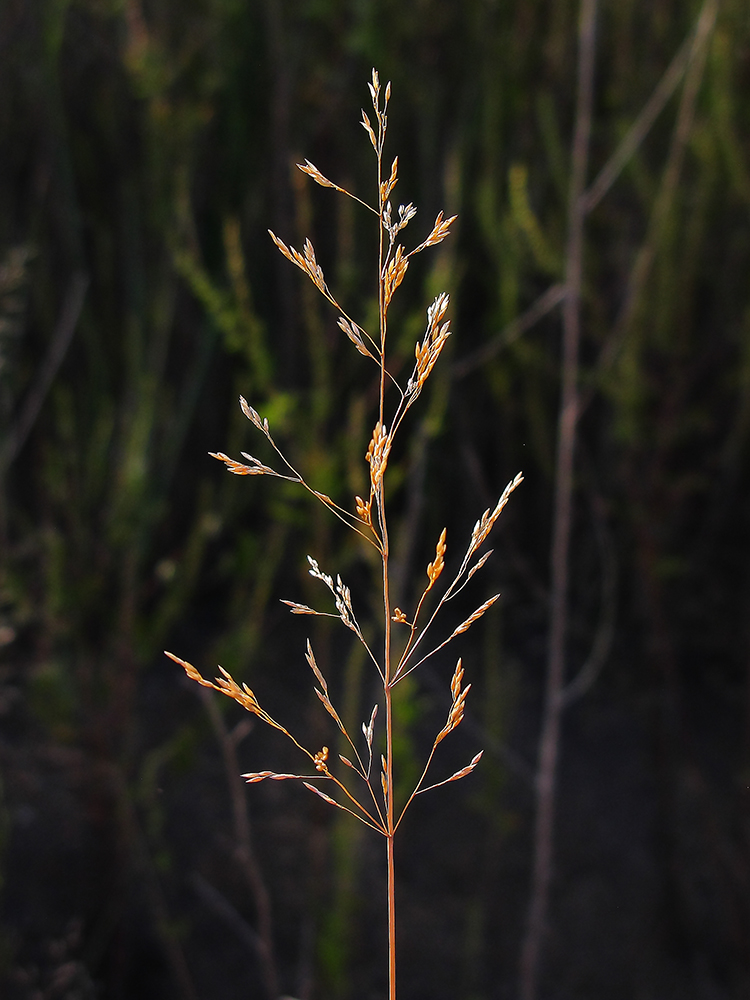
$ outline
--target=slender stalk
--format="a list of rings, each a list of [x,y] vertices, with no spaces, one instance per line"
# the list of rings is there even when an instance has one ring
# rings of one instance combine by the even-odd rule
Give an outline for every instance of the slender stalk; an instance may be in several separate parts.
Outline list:
[[[388,906],[389,1000],[396,1000],[396,982],[395,891],[394,840],[395,836],[393,804],[393,788],[392,765],[393,758],[392,747],[393,718],[392,713],[392,692],[389,685],[385,691],[386,719],[387,759],[388,770],[387,779],[387,824],[388,834],[386,839],[387,847],[387,884]]]
[[[573,483],[573,464],[579,401],[578,383],[584,208],[583,204],[591,127],[597,0],[582,0],[579,17],[578,93],[575,130],[573,139],[566,266],[566,295],[563,307],[563,340],[562,385],[558,430],[551,574],[552,578],[551,613],[544,715],[540,737],[537,778],[537,806],[534,836],[534,856],[531,894],[526,935],[522,950],[520,975],[522,1000],[537,1000],[542,946],[548,909],[552,870],[555,794],[563,697],[569,575],[569,560]]]
[[[376,493],[382,548],[384,624],[384,661],[383,665],[384,683],[386,752],[385,794],[386,798],[387,894],[388,924],[388,960],[389,1000],[396,1000],[395,879],[394,846],[395,830],[394,819],[392,669],[391,662],[391,640],[392,630],[389,581],[389,541],[385,505],[384,485],[382,478]],[[387,102],[387,95],[383,115],[379,115],[377,159],[379,232],[378,251],[378,281],[380,352],[379,420],[384,423],[385,405],[385,383],[386,377],[385,358],[387,327],[387,311],[384,268],[384,213],[386,205],[383,194],[382,171],[382,155],[384,136],[384,119]]]
[[[386,801],[388,925],[389,975],[389,1000],[396,999],[395,889],[394,842],[395,831],[394,822],[393,740],[392,666],[391,661],[391,643],[392,631],[389,577],[389,539],[387,527],[383,484],[381,480],[378,498],[382,545],[384,616],[384,673],[385,677],[384,692],[386,723]],[[381,391],[380,402],[381,423],[384,409],[385,316],[382,321]],[[381,267],[381,302],[383,302],[383,280]],[[381,261],[382,257],[382,228],[381,224]]]
[[[384,694],[386,723],[386,818],[388,921],[389,981],[389,1000],[396,1000],[396,951],[395,928],[395,879],[394,846],[395,830],[394,819],[393,742],[393,711],[390,650],[391,644],[391,631],[388,562],[389,549],[384,507],[381,516],[383,535],[383,574],[385,625],[385,676]]]

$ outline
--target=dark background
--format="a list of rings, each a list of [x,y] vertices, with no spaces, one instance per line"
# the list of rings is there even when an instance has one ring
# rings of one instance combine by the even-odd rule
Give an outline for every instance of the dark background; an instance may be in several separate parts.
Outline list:
[[[241,392],[269,421],[312,485],[347,505],[366,488],[364,453],[374,420],[372,375],[312,286],[270,243],[267,227],[297,247],[309,234],[335,291],[364,323],[374,315],[376,234],[367,213],[293,169],[302,157],[367,199],[373,197],[373,152],[358,122],[372,65],[394,84],[386,159],[401,157],[396,201],[417,203],[409,247],[425,237],[439,208],[460,216],[450,240],[415,261],[392,311],[393,366],[406,369],[434,294],[450,291],[453,334],[390,462],[397,603],[410,607],[444,524],[450,569],[476,519],[520,468],[526,476],[495,529],[495,554],[451,622],[500,589],[504,598],[457,646],[473,686],[465,725],[441,746],[444,774],[486,749],[474,776],[417,801],[398,844],[400,993],[403,1000],[515,1000],[529,894],[537,750],[546,660],[561,344],[560,306],[518,336],[507,326],[565,277],[570,159],[577,87],[577,5],[570,0],[3,0],[0,4],[0,632],[0,977],[3,997],[33,1000],[207,1000],[265,996],[274,971],[281,991],[305,1000],[383,997],[385,981],[384,845],[290,783],[243,787],[239,771],[302,767],[291,746],[228,704],[210,706],[161,652],[166,646],[210,673],[220,661],[308,745],[335,744],[302,656],[308,635],[351,729],[369,716],[375,681],[342,630],[288,615],[278,598],[320,604],[326,597],[305,572],[307,552],[344,577],[367,620],[372,567],[353,540],[287,483],[229,477],[207,451],[266,453],[235,402]],[[602,0],[598,11],[589,184],[641,114],[702,14],[716,17],[699,51],[584,227],[580,422],[576,450],[566,676],[587,679],[562,718],[554,850],[555,871],[539,995],[546,1000],[736,1000],[750,996],[750,605],[748,475],[750,428],[750,21],[745,1]],[[398,754],[405,789],[445,718],[453,653],[400,687]],[[482,365],[466,363],[482,345],[495,345]],[[274,963],[261,958],[271,935]]]

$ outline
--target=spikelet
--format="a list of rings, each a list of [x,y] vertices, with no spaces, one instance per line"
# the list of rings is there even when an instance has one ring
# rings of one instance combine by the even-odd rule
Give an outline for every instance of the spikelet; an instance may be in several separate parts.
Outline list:
[[[371,486],[374,493],[381,482],[386,469],[391,445],[391,440],[384,425],[379,420],[374,429],[365,458],[370,465]]]
[[[390,176],[388,180],[381,183],[380,188],[380,193],[382,202],[386,202],[397,182],[398,157],[395,157],[393,161]]]
[[[378,144],[372,126],[368,117],[364,110],[362,110],[362,119],[361,123],[369,135],[373,147],[377,152]]]
[[[450,334],[450,326],[449,321],[442,323],[449,304],[449,296],[445,293],[440,293],[428,309],[427,318],[427,327],[423,340],[415,345],[416,366],[407,386],[407,393],[414,393],[414,399],[419,393],[424,383],[429,376]]]
[[[389,200],[385,206],[383,214],[383,225],[389,236],[390,243],[393,244],[400,230],[404,228],[417,212],[416,207],[411,203],[405,205],[401,204],[398,209],[399,217],[398,222],[393,222],[392,217],[392,206]]]
[[[395,291],[403,281],[408,267],[408,256],[405,255],[403,247],[399,244],[393,257],[389,262],[386,269],[384,284],[384,303],[386,307],[389,305]]]
[[[486,601],[479,607],[463,622],[455,629],[447,641],[451,640],[469,629],[473,623],[483,616],[486,611],[490,608],[501,595],[497,594]]]
[[[343,623],[361,638],[361,632],[355,616],[352,604],[350,589],[343,582],[339,574],[335,584],[331,576],[322,572],[316,560],[308,555],[308,561],[311,567],[309,571],[310,575],[323,581],[331,591],[335,600],[336,608]]]
[[[443,219],[443,213],[441,210],[436,218],[433,229],[425,241],[410,252],[409,256],[412,256],[427,248],[438,244],[444,240],[450,233],[450,227],[457,217],[456,215],[447,219]]]
[[[312,178],[317,183],[321,186],[334,189],[340,191],[344,190],[336,184],[325,177],[312,162],[306,159],[304,164],[297,164],[298,169]]]
[[[461,689],[461,685],[464,672],[462,666],[462,661],[459,657],[451,682],[451,692],[454,703],[457,698]]]
[[[323,613],[304,605],[291,601],[282,599],[280,602],[290,607],[291,613],[301,615],[322,615]]]
[[[511,493],[518,487],[523,480],[523,473],[518,473],[514,479],[508,483],[492,513],[488,508],[476,523],[472,532],[468,555],[470,555],[480,547],[489,534],[497,519],[507,503]]]
[[[276,780],[299,780],[300,776],[295,774],[287,773],[279,773],[266,770],[265,771],[245,773],[241,775],[248,783],[256,783],[267,779]]]
[[[474,757],[468,765],[453,774],[449,777],[441,781],[424,788],[419,789],[415,794],[423,794],[424,792],[431,791],[453,781],[461,779],[471,773],[475,768],[483,755],[483,751],[479,751]]]
[[[308,638],[305,657],[308,663],[320,685],[322,690],[314,688],[316,694],[328,713],[333,718],[341,732],[346,735],[346,731],[344,726],[330,699],[327,683],[316,662],[309,639]]]
[[[374,725],[378,710],[378,706],[376,703],[373,708],[369,722],[367,726],[363,723],[362,726],[362,730],[368,746],[371,752],[374,732]]]
[[[270,437],[269,424],[267,418],[262,419],[255,409],[247,403],[244,397],[240,395],[239,399],[241,408],[245,416],[260,430],[268,437]]]
[[[479,762],[482,756],[484,751],[479,751],[468,765],[451,775],[450,777],[440,784],[446,784],[453,781],[458,780],[466,776],[472,772]]]
[[[372,82],[367,84],[370,92],[372,101],[374,107],[377,108],[379,103],[379,93],[380,89],[379,76],[377,70],[373,67],[371,77]]]
[[[233,459],[223,453],[217,453],[209,452],[210,456],[215,458],[220,461],[224,462],[228,470],[235,475],[263,475],[265,474],[275,476],[279,475],[271,468],[266,466],[257,459],[243,452],[243,456],[247,458],[250,464],[244,464]]]
[[[356,511],[361,520],[371,527],[372,523],[372,518],[371,501],[365,501],[359,496],[355,496]]]
[[[268,724],[289,736],[288,732],[282,725],[278,723],[261,708],[253,691],[244,683],[241,687],[222,666],[218,668],[222,676],[215,678],[214,682],[206,680],[192,664],[165,650],[166,655],[176,663],[182,666],[188,677],[201,685],[215,690],[231,698],[252,714],[256,715]]]
[[[437,736],[434,743],[435,747],[460,724],[464,716],[464,709],[466,698],[471,687],[471,683],[462,689],[461,686],[464,672],[461,659],[459,657],[451,683],[452,704],[446,724]]]
[[[341,315],[338,320],[338,325],[352,342],[360,353],[365,356],[376,360],[371,352],[365,344],[362,336],[363,332],[356,323],[350,321]]]
[[[435,560],[427,565],[427,574],[429,581],[427,591],[429,591],[437,580],[442,572],[444,567],[444,557],[446,549],[446,530],[445,527],[442,531],[436,547],[436,553]]]
[[[316,286],[325,296],[331,298],[327,287],[322,269],[317,262],[314,249],[310,240],[306,239],[304,245],[304,250],[302,254],[293,247],[288,246],[269,229],[268,231],[274,243],[283,255],[307,274]]]
[[[388,776],[387,761],[385,755],[381,754],[381,785],[383,793],[383,797],[387,809],[388,801]]]
[[[303,781],[303,785],[309,790],[317,795],[329,804],[342,808],[339,803],[316,787],[306,781]]]

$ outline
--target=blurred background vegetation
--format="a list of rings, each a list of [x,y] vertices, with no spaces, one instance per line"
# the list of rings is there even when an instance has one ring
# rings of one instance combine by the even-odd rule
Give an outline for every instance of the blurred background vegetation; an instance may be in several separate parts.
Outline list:
[[[236,403],[240,392],[261,412],[315,487],[348,504],[364,483],[363,455],[373,421],[370,375],[310,286],[271,246],[267,228],[297,246],[310,234],[328,276],[355,316],[373,315],[375,233],[365,212],[308,182],[292,165],[304,157],[366,199],[373,187],[372,149],[358,122],[372,65],[393,85],[388,152],[401,158],[397,199],[420,208],[408,232],[421,240],[439,209],[460,215],[452,238],[409,270],[394,326],[394,367],[407,366],[432,296],[448,289],[455,333],[396,458],[397,604],[408,607],[443,524],[457,546],[519,468],[527,478],[501,519],[494,557],[466,601],[468,611],[499,587],[504,599],[460,649],[475,686],[468,719],[443,765],[487,748],[480,772],[414,809],[400,852],[401,995],[408,1000],[515,998],[531,867],[534,773],[544,679],[561,353],[560,288],[565,276],[571,141],[575,119],[578,5],[570,0],[180,0],[2,0],[0,15],[0,971],[3,997],[79,1000],[380,997],[385,983],[382,848],[294,788],[241,785],[239,771],[298,766],[287,747],[225,706],[204,702],[160,651],[167,646],[209,671],[220,661],[312,745],[332,740],[301,656],[308,633],[355,730],[374,698],[366,666],[337,631],[288,616],[278,598],[316,602],[304,555],[343,575],[365,607],[370,566],[357,546],[287,484],[230,477],[206,452],[260,447]],[[576,452],[568,655],[569,699],[561,733],[555,868],[539,996],[580,1000],[741,1000],[750,992],[750,289],[750,21],[745,0],[602,0],[598,16],[582,293],[581,414]],[[402,774],[418,767],[448,704],[450,662],[416,675],[400,706]],[[611,185],[595,181],[636,122],[644,122]]]

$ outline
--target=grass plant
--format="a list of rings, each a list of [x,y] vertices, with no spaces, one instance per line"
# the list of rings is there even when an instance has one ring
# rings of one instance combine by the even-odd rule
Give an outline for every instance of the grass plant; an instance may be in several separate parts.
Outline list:
[[[332,577],[309,555],[310,575],[330,591],[336,611],[322,611],[294,601],[284,601],[293,614],[336,618],[355,635],[382,683],[382,701],[374,705],[359,734],[349,732],[331,698],[328,683],[319,666],[308,638],[305,656],[317,683],[316,694],[351,750],[334,761],[328,747],[309,749],[265,710],[247,684],[238,684],[224,668],[213,681],[205,679],[191,663],[171,653],[166,653],[196,682],[230,697],[252,714],[289,738],[309,762],[311,773],[252,772],[243,776],[249,784],[268,780],[296,780],[331,805],[351,815],[384,838],[386,844],[389,981],[389,1000],[396,997],[396,911],[394,845],[401,822],[416,796],[468,776],[481,760],[481,750],[463,767],[444,778],[433,779],[430,771],[439,745],[462,721],[471,684],[465,684],[462,660],[458,659],[450,682],[451,704],[445,723],[435,737],[420,776],[403,801],[395,801],[394,748],[394,690],[399,683],[479,620],[498,598],[497,593],[485,601],[441,639],[438,621],[447,605],[485,564],[492,550],[480,552],[514,489],[523,481],[520,473],[508,484],[493,509],[487,509],[476,522],[458,568],[445,586],[446,530],[440,532],[417,605],[408,613],[393,605],[391,597],[391,563],[386,486],[388,463],[395,438],[430,375],[450,334],[447,293],[438,294],[428,309],[425,333],[415,346],[415,366],[404,385],[389,370],[387,350],[389,308],[414,256],[444,241],[456,216],[447,219],[440,211],[427,237],[408,252],[400,236],[417,212],[413,204],[400,204],[396,212],[390,199],[398,181],[398,157],[386,171],[384,153],[391,84],[382,87],[375,69],[369,86],[374,118],[363,111],[361,122],[373,147],[377,168],[377,200],[372,205],[324,176],[308,159],[298,168],[315,182],[355,201],[377,218],[378,330],[367,331],[342,308],[327,283],[311,242],[307,239],[301,253],[270,232],[272,240],[283,255],[303,271],[339,315],[338,325],[360,354],[377,368],[378,400],[371,439],[364,459],[369,467],[369,494],[355,497],[352,512],[312,486],[285,455],[273,437],[269,423],[241,396],[241,411],[266,440],[277,457],[274,467],[243,451],[241,462],[221,452],[211,454],[236,475],[265,475],[290,481],[308,492],[376,552],[382,568],[378,604],[383,604],[379,649],[365,638],[349,589],[340,576]],[[356,775],[354,784],[345,780],[346,770]],[[380,709],[383,726],[377,726]]]

